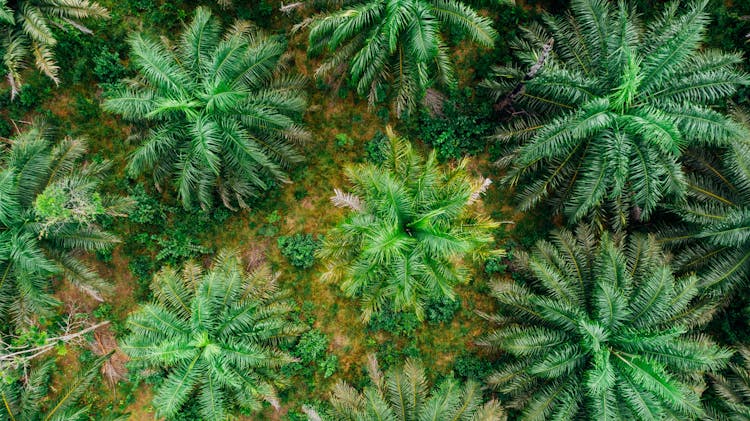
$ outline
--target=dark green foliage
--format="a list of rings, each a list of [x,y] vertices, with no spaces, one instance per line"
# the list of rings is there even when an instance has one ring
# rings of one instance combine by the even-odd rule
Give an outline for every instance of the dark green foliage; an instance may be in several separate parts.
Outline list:
[[[465,380],[471,379],[473,380],[482,381],[490,375],[494,370],[493,364],[490,361],[475,354],[467,352],[463,352],[455,358],[453,369],[456,375]]]
[[[93,59],[93,74],[100,83],[112,84],[118,81],[127,75],[127,71],[123,65],[122,65],[119,53],[105,48],[102,48],[99,52]]]
[[[322,361],[329,345],[329,339],[324,333],[317,329],[313,329],[303,334],[300,339],[294,350],[294,356],[298,357],[303,363],[314,363]]]
[[[137,286],[135,296],[140,301],[144,301],[150,298],[150,283],[154,273],[156,270],[156,262],[149,256],[138,255],[132,257],[128,265],[128,268],[133,276],[136,278]]]
[[[498,300],[498,314],[484,317],[499,327],[489,333],[480,343],[507,354],[511,359],[488,378],[489,383],[513,399],[522,411],[522,419],[631,420],[660,419],[674,417],[691,419],[703,416],[698,392],[704,387],[703,372],[722,368],[732,352],[716,345],[707,337],[688,335],[689,329],[705,315],[691,308],[691,300],[698,295],[698,279],[694,276],[675,278],[654,238],[636,235],[626,240],[611,237],[606,233],[598,239],[588,227],[582,227],[574,234],[566,230],[553,233],[551,241],[540,241],[529,256],[518,256],[518,263],[535,281],[531,283],[499,282],[494,285],[493,294]]]
[[[147,194],[143,185],[140,183],[129,189],[130,196],[135,203],[129,215],[129,219],[134,222],[140,224],[148,224],[159,225],[163,223],[166,218],[163,207],[158,200]]]
[[[486,98],[474,98],[469,88],[456,92],[442,104],[442,115],[433,115],[425,111],[421,111],[418,123],[418,137],[435,148],[440,160],[459,159],[465,155],[478,153],[484,150],[486,143],[485,137],[490,134],[491,130],[494,126],[491,122],[491,102]]]
[[[270,26],[274,13],[276,10],[276,4],[268,0],[254,0],[252,1],[236,1],[236,12],[238,18],[252,21],[264,27]]]
[[[330,341],[327,335],[317,329],[312,329],[301,336],[299,341],[293,351],[293,355],[301,360],[302,374],[312,379],[312,375],[316,371],[323,375],[323,378],[327,378],[334,374],[338,367],[338,359],[336,355],[328,353]],[[315,371],[312,367],[316,367]]]
[[[313,266],[315,262],[315,254],[322,244],[320,238],[314,238],[312,234],[304,234],[298,233],[291,236],[282,236],[277,239],[277,243],[282,255],[288,259],[292,266],[302,269],[307,269]]]

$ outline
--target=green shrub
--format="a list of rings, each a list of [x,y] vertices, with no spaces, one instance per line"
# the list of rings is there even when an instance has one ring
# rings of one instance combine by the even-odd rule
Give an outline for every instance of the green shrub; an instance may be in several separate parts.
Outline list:
[[[294,356],[298,357],[302,363],[313,363],[321,361],[323,358],[329,345],[329,339],[324,333],[317,329],[313,329],[306,332],[301,336],[299,341],[293,352]]]
[[[455,314],[461,307],[460,299],[451,300],[445,297],[433,299],[428,302],[425,308],[425,317],[428,322],[435,323],[447,323],[453,320]]]
[[[453,369],[456,375],[465,380],[470,379],[481,381],[494,371],[492,363],[475,354],[466,352],[463,352],[458,355],[454,361],[454,367]]]
[[[488,275],[499,274],[503,274],[508,269],[508,265],[504,263],[504,258],[500,256],[492,256],[486,260],[485,265],[485,273]]]
[[[372,331],[382,330],[398,336],[411,336],[420,325],[419,318],[412,312],[394,312],[391,307],[384,307],[381,311],[373,314],[368,324],[368,329]]]
[[[129,219],[134,222],[141,224],[150,224],[159,225],[163,223],[166,217],[164,211],[160,202],[146,193],[144,186],[141,183],[129,190],[130,197],[136,202],[129,214]]]
[[[354,144],[354,139],[353,139],[346,134],[344,133],[340,133],[335,136],[335,143],[337,147],[343,147],[350,146]]]
[[[174,231],[173,233],[164,235],[156,235],[151,238],[155,241],[159,249],[155,259],[159,262],[163,262],[175,266],[187,260],[193,259],[197,257],[201,254],[206,254],[212,251],[208,248],[203,246],[196,239],[181,231]]]
[[[471,90],[467,88],[457,92],[443,103],[442,116],[433,116],[425,111],[421,112],[417,129],[419,138],[436,148],[439,160],[459,159],[467,154],[475,154],[484,150],[486,142],[485,137],[491,133],[493,126],[490,119],[492,111],[489,100],[474,100]]]
[[[121,62],[119,53],[110,50],[106,48],[102,48],[97,55],[93,56],[93,74],[100,83],[112,84],[117,82],[127,75],[127,71]]]
[[[388,145],[388,139],[386,135],[379,131],[373,136],[373,138],[365,144],[365,155],[366,159],[374,164],[378,165],[382,163],[386,158],[386,154],[385,149]]]
[[[333,354],[329,354],[320,364],[320,369],[323,373],[323,378],[328,378],[332,376],[338,369],[338,357]]]
[[[303,269],[307,269],[313,266],[315,262],[315,252],[321,247],[321,239],[316,239],[310,234],[302,234],[298,233],[292,236],[282,236],[278,238],[277,243],[282,255],[295,267]]]

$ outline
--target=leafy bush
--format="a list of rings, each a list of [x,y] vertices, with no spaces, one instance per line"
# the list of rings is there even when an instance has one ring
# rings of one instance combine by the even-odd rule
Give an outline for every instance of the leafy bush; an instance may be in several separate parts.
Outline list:
[[[315,262],[315,252],[321,247],[321,240],[313,238],[312,234],[302,234],[298,233],[292,236],[282,236],[278,238],[277,243],[282,255],[287,258],[291,265],[298,268],[307,269],[313,266]]]
[[[187,260],[193,259],[202,254],[206,254],[212,252],[209,248],[202,246],[199,241],[185,233],[180,231],[176,231],[166,235],[157,235],[152,237],[160,249],[156,256],[157,261],[167,263],[171,265],[177,265]]]
[[[338,357],[333,354],[329,354],[320,364],[320,369],[323,373],[323,378],[328,378],[332,376],[338,369]]]
[[[427,321],[434,323],[448,323],[454,318],[455,314],[461,307],[460,299],[451,300],[451,299],[444,297],[436,298],[429,301],[425,309],[425,317]]]
[[[365,157],[370,162],[377,165],[381,164],[386,158],[386,152],[385,148],[388,146],[388,137],[383,133],[379,131],[373,136],[373,138],[365,144]]]
[[[503,274],[508,269],[508,265],[504,263],[503,257],[499,256],[493,256],[486,260],[485,265],[485,273],[488,275],[499,274]]]
[[[317,329],[313,329],[306,332],[301,336],[299,341],[292,351],[292,355],[299,359],[298,363],[291,364],[286,372],[290,374],[298,374],[305,378],[310,386],[314,388],[314,374],[317,372],[322,374],[325,379],[331,376],[338,370],[338,357],[327,352],[330,342],[327,335]]]
[[[335,143],[337,147],[343,147],[350,146],[354,144],[354,139],[353,139],[346,134],[344,133],[340,133],[335,136]]]
[[[368,328],[372,331],[382,330],[398,336],[411,336],[420,324],[419,320],[413,312],[394,312],[392,307],[383,307],[382,311],[374,313],[369,322]]]
[[[422,110],[418,123],[418,137],[434,147],[437,151],[440,160],[458,159],[467,154],[475,154],[482,151],[485,146],[484,138],[491,133],[493,126],[490,120],[492,110],[489,101],[480,100],[474,101],[471,89],[465,89],[456,93],[444,102],[442,110],[443,116],[433,116]]]
[[[130,196],[135,202],[133,209],[129,212],[129,219],[134,222],[141,224],[153,224],[158,225],[162,223],[166,217],[160,202],[146,193],[144,186],[141,184],[137,184],[136,186],[129,190]]]
[[[491,362],[473,353],[464,352],[455,357],[453,369],[456,375],[463,379],[467,379],[484,380],[493,370],[493,366]]]
[[[318,362],[324,356],[329,345],[329,339],[324,333],[317,329],[313,329],[306,332],[301,336],[299,341],[293,352],[295,356],[299,358],[304,363],[311,363]]]
[[[102,83],[112,84],[117,82],[127,75],[127,71],[123,65],[122,65],[119,53],[110,50],[106,48],[102,48],[97,55],[93,57],[93,73],[97,80]]]

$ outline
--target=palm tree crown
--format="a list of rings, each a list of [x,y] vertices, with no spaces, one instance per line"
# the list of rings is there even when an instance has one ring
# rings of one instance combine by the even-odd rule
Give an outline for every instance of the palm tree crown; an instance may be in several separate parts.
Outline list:
[[[332,200],[336,205],[349,208],[351,214],[325,237],[320,256],[328,261],[327,279],[343,279],[341,287],[347,295],[360,297],[365,319],[388,301],[396,311],[413,310],[421,320],[426,301],[431,298],[454,298],[453,285],[467,281],[467,272],[456,261],[468,255],[485,255],[493,239],[491,232],[497,224],[473,212],[470,206],[488,186],[489,181],[474,180],[468,174],[465,160],[447,171],[439,168],[434,150],[425,161],[411,146],[407,140],[399,138],[389,132],[390,139],[385,151],[386,159],[380,166],[369,164],[347,167],[346,174],[352,185],[352,193],[344,193],[338,190]]]
[[[295,359],[278,349],[278,344],[294,340],[303,330],[302,326],[290,320],[289,313],[295,306],[276,288],[275,277],[265,268],[248,274],[243,271],[236,255],[224,252],[219,255],[210,271],[204,272],[196,265],[187,263],[180,274],[169,268],[163,270],[155,276],[152,285],[155,301],[142,307],[127,319],[132,332],[122,343],[122,348],[138,367],[164,370],[168,376],[156,392],[153,401],[159,416],[175,417],[190,398],[195,396],[202,415],[206,420],[225,420],[236,407],[258,410],[264,399],[277,406],[276,388],[286,383],[279,369]]]
[[[451,378],[445,380],[430,391],[424,368],[420,362],[415,360],[407,360],[404,366],[388,371],[384,376],[377,367],[377,362],[372,356],[368,370],[372,384],[361,393],[343,381],[339,381],[333,389],[330,401],[332,408],[331,413],[321,413],[306,407],[304,409],[310,421],[318,421],[329,420],[334,421],[383,420],[401,421],[422,420],[489,421],[504,421],[506,417],[500,403],[494,400],[483,404],[481,389],[477,383],[470,381],[464,385]]]
[[[707,0],[692,2],[678,15],[676,1],[666,8],[660,18],[644,25],[626,3],[603,0],[574,0],[571,6],[573,14],[565,19],[546,15],[545,21],[552,34],[540,27],[531,27],[517,44],[524,67],[537,63],[550,39],[554,39],[554,46],[536,77],[522,83],[526,85],[518,97],[519,103],[530,116],[514,120],[500,131],[500,139],[520,141],[520,146],[504,161],[512,167],[504,180],[510,184],[524,183],[519,193],[523,209],[528,209],[549,196],[573,224],[588,216],[601,217],[605,210],[616,228],[626,225],[629,219],[647,220],[660,201],[681,198],[685,192],[685,176],[677,160],[687,145],[721,145],[744,131],[725,115],[712,109],[713,104],[722,104],[740,85],[748,83],[748,76],[735,68],[743,59],[741,55],[702,49],[701,43],[710,17],[704,11]],[[503,95],[525,77],[525,68],[496,68],[494,77],[485,84],[499,95]]]
[[[487,318],[501,325],[481,342],[507,352],[513,360],[507,367],[491,376],[489,382],[515,398],[512,404],[523,410],[523,419],[589,419],[593,420],[650,419],[691,419],[702,414],[699,395],[702,372],[722,366],[731,355],[729,351],[718,347],[705,337],[686,335],[688,327],[693,321],[688,305],[697,292],[698,281],[694,275],[676,280],[652,237],[633,236],[628,242],[612,240],[607,233],[597,242],[590,229],[579,228],[576,236],[566,231],[554,233],[552,242],[540,241],[531,255],[520,258],[534,280],[528,285],[505,283],[495,285],[493,294],[499,301],[501,313]]]
[[[686,202],[672,208],[686,222],[682,229],[665,234],[663,241],[676,246],[675,266],[685,271],[697,271],[702,281],[702,289],[709,294],[725,294],[739,286],[746,285],[750,272],[750,145],[738,142],[724,152],[722,159],[715,160],[705,153],[691,153],[685,161],[692,170],[688,177],[688,198]]]
[[[282,57],[286,45],[279,37],[267,37],[259,33],[248,22],[238,22],[222,37],[220,23],[206,8],[197,8],[193,21],[185,29],[176,47],[140,34],[133,35],[130,40],[133,62],[140,71],[140,78],[116,92],[104,105],[108,110],[122,114],[126,119],[149,122],[151,129],[145,142],[135,152],[129,164],[129,171],[135,175],[151,169],[158,187],[172,179],[186,208],[197,202],[204,208],[210,207],[216,189],[226,207],[247,207],[246,201],[268,187],[268,178],[286,180],[283,166],[302,160],[294,147],[295,143],[307,139],[308,134],[295,123],[306,107],[302,78],[280,74]]]
[[[82,158],[86,151],[86,144],[83,140],[67,138],[53,147],[49,140],[49,133],[39,127],[33,127],[11,140],[9,148],[3,151],[0,167],[0,314],[6,322],[9,316],[15,324],[26,324],[34,317],[50,314],[50,309],[56,302],[48,293],[48,279],[51,274],[59,273],[96,298],[99,290],[106,289],[106,283],[76,256],[82,251],[105,250],[119,239],[98,227],[97,218],[104,215],[120,216],[129,207],[129,200],[102,194],[101,183],[109,168],[109,162],[81,164]]]
[[[109,18],[108,10],[91,0],[16,0],[9,3],[8,0],[0,0],[0,26],[3,30],[4,39],[3,44],[4,51],[3,62],[9,72],[7,78],[11,86],[11,93],[14,98],[22,83],[20,72],[26,65],[27,57],[31,55],[36,66],[56,83],[60,83],[57,76],[59,68],[55,62],[52,49],[57,42],[51,27],[69,25],[85,33],[92,33],[78,20],[89,18]]]
[[[726,374],[710,374],[711,391],[705,395],[706,411],[712,421],[750,421],[750,348],[742,347],[738,351],[741,360],[737,363],[731,363]]]
[[[32,369],[26,374],[22,376],[18,373],[18,379],[0,382],[0,397],[2,401],[0,408],[0,419],[12,421],[86,421],[90,419],[89,413],[89,407],[83,407],[77,404],[78,401],[96,378],[102,365],[111,355],[107,354],[99,358],[72,380],[70,384],[61,392],[56,400],[51,401],[47,397],[50,378],[55,366],[54,360],[49,360],[39,366]]]
[[[380,92],[388,88],[395,99],[396,114],[400,116],[403,111],[411,111],[423,97],[426,90],[436,82],[449,85],[455,82],[447,47],[441,32],[448,28],[457,29],[467,34],[473,40],[486,47],[492,46],[497,36],[489,19],[480,16],[471,8],[456,0],[370,0],[347,6],[342,10],[313,18],[309,37],[311,53],[316,54],[325,49],[332,50],[332,55],[317,71],[318,75],[329,74],[340,74],[347,68],[359,95],[368,95],[371,105],[379,98]]]

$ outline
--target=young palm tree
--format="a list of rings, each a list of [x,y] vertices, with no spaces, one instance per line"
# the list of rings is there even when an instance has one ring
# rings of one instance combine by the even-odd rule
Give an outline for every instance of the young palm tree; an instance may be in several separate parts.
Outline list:
[[[343,381],[339,381],[332,390],[330,401],[333,413],[322,415],[312,408],[304,407],[310,421],[377,420],[407,421],[416,420],[494,421],[504,421],[506,417],[500,403],[494,400],[483,404],[481,389],[477,383],[470,381],[463,385],[453,379],[447,379],[430,391],[424,368],[420,362],[415,360],[407,360],[404,366],[389,371],[384,375],[380,372],[375,358],[371,356],[368,370],[372,384],[361,393]]]
[[[175,417],[190,399],[195,399],[205,420],[226,420],[236,408],[259,410],[263,399],[277,406],[276,388],[287,383],[279,369],[295,360],[277,346],[295,339],[305,328],[288,317],[295,305],[277,289],[274,276],[266,269],[247,274],[241,269],[239,257],[226,251],[217,257],[211,270],[205,273],[195,264],[186,264],[180,274],[169,268],[163,270],[155,276],[152,286],[156,300],[142,307],[127,318],[131,333],[122,343],[122,348],[138,367],[163,370],[168,377],[156,391],[153,402],[159,416]]]
[[[697,293],[698,279],[694,276],[675,279],[653,237],[634,236],[629,241],[613,240],[606,232],[598,243],[591,229],[580,228],[576,236],[567,230],[555,233],[551,242],[540,241],[530,256],[522,256],[521,260],[533,279],[530,284],[502,283],[494,286],[493,294],[500,303],[500,314],[484,317],[500,326],[482,340],[482,344],[507,352],[513,359],[506,367],[490,376],[488,382],[514,398],[512,405],[522,410],[522,419],[633,420],[660,419],[692,419],[703,414],[697,390],[701,390],[701,376],[704,371],[721,367],[731,355],[731,351],[715,346],[705,335],[688,335],[688,329],[699,315],[690,312],[689,303]]]
[[[404,111],[412,111],[424,96],[426,89],[436,84],[451,85],[456,83],[443,33],[446,29],[459,30],[484,47],[491,47],[498,36],[490,20],[477,14],[473,9],[457,0],[365,0],[357,4],[347,5],[340,11],[317,16],[307,22],[311,24],[309,53],[317,54],[326,49],[332,52],[331,57],[316,71],[317,75],[342,74],[347,69],[359,95],[368,95],[371,106],[381,95],[381,91],[390,90],[390,95],[394,98],[396,115],[401,116]]]
[[[489,180],[474,180],[468,175],[465,160],[446,170],[439,168],[434,150],[425,161],[411,146],[407,140],[394,136],[389,128],[389,142],[385,150],[386,159],[380,166],[365,164],[348,167],[345,174],[352,184],[352,193],[344,193],[336,189],[333,204],[351,209],[350,215],[326,236],[319,255],[329,263],[325,279],[340,281],[346,295],[360,297],[365,321],[388,301],[396,311],[414,311],[421,320],[424,315],[424,304],[431,298],[456,298],[452,286],[467,281],[468,274],[458,261],[467,256],[486,256],[493,239],[491,231],[499,225],[475,213],[471,206],[489,185]]]
[[[663,241],[676,247],[675,265],[685,272],[697,271],[702,281],[701,287],[709,294],[725,294],[746,283],[750,272],[750,145],[739,142],[727,149],[721,159],[714,159],[707,154],[699,152],[689,153],[685,161],[689,168],[687,201],[672,209],[686,222],[682,229],[670,230],[663,235]]]
[[[58,273],[95,297],[108,286],[96,273],[80,260],[79,253],[109,249],[118,239],[98,226],[97,218],[104,215],[120,216],[131,204],[128,200],[104,194],[101,190],[101,183],[109,168],[109,163],[83,163],[82,158],[86,152],[86,144],[83,140],[67,138],[53,146],[45,129],[35,126],[12,139],[0,158],[0,316],[6,323],[10,318],[17,326],[28,323],[37,316],[49,315],[51,308],[56,302],[49,294],[49,276]]]
[[[705,396],[704,401],[708,418],[713,421],[750,421],[750,348],[743,347],[738,350],[741,357],[741,364],[730,364],[727,375],[710,374],[711,389]]]
[[[51,400],[47,399],[50,378],[55,366],[54,360],[50,360],[29,371],[27,375],[15,373],[20,377],[16,380],[0,382],[0,397],[2,401],[0,408],[0,419],[18,421],[34,421],[38,420],[51,421],[86,421],[90,419],[88,412],[90,408],[80,406],[76,403],[86,391],[97,376],[103,363],[112,355],[108,354],[97,359],[94,363],[79,374],[56,398]]]
[[[287,180],[283,167],[303,159],[295,150],[294,144],[308,138],[308,134],[295,123],[306,107],[302,78],[281,73],[285,70],[281,63],[286,44],[278,37],[267,37],[259,33],[248,22],[238,22],[222,36],[221,25],[208,9],[198,8],[192,21],[185,29],[176,47],[140,34],[131,36],[132,61],[140,71],[140,78],[117,91],[105,103],[106,109],[123,115],[127,119],[150,125],[148,137],[133,155],[128,168],[131,174],[136,175],[152,169],[157,188],[172,180],[186,208],[197,202],[204,208],[211,207],[215,190],[226,207],[247,207],[246,201],[268,187],[268,179]]]
[[[500,97],[520,83],[525,87],[516,96],[527,117],[515,119],[500,130],[499,139],[517,141],[521,144],[504,161],[510,168],[504,182],[512,186],[522,184],[519,194],[522,209],[528,209],[549,197],[573,224],[586,217],[602,218],[608,216],[613,227],[622,228],[630,219],[647,220],[660,202],[677,200],[685,195],[685,177],[678,160],[686,146],[723,145],[730,139],[745,132],[740,126],[711,106],[725,103],[740,85],[747,84],[749,79],[736,65],[744,60],[741,55],[705,49],[701,45],[710,16],[704,11],[707,1],[695,0],[680,10],[674,2],[659,17],[645,26],[625,1],[617,3],[605,0],[573,0],[571,17],[545,16],[545,23],[551,34],[541,27],[530,27],[517,45],[523,68],[496,68],[494,77],[485,84]],[[535,77],[525,81],[526,70],[538,62],[543,64]],[[549,39],[555,39],[551,52]]]
[[[57,76],[59,68],[55,61],[52,49],[57,41],[52,30],[52,26],[63,27],[69,25],[84,33],[91,34],[91,30],[85,27],[79,20],[89,18],[109,18],[109,12],[97,3],[89,0],[10,0],[0,0],[0,26],[3,37],[3,63],[9,72],[7,78],[11,87],[11,94],[13,98],[19,91],[22,81],[20,73],[27,64],[28,56],[32,57],[37,68],[51,78],[56,83],[60,83]]]

